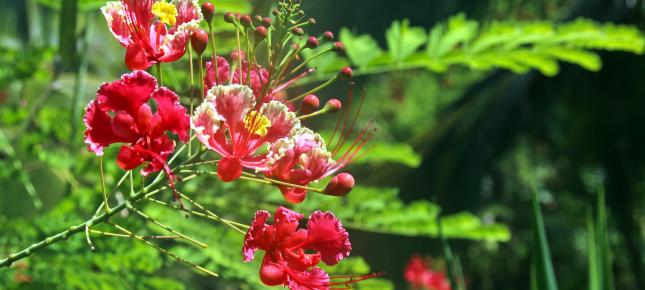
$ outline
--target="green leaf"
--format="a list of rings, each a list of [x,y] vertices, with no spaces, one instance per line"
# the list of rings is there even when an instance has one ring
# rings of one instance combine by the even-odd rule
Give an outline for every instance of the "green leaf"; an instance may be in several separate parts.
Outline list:
[[[347,28],[343,28],[340,32],[339,38],[343,43],[345,47],[345,50],[351,62],[360,67],[365,67],[372,61],[384,53],[383,52],[378,45],[376,41],[370,35],[364,35],[356,36],[350,32]]]
[[[426,33],[424,29],[419,27],[409,27],[409,19],[405,19],[400,22],[395,20],[387,31],[385,32],[390,56],[397,63],[401,63],[413,54],[420,47],[426,42]]]
[[[475,21],[471,21],[466,19],[464,14],[459,14],[450,18],[446,26],[442,25],[437,26],[431,30],[427,47],[427,55],[431,58],[436,58],[444,56],[457,45],[465,45],[477,34],[478,23]]]
[[[412,168],[416,168],[421,164],[422,156],[415,152],[413,148],[409,145],[404,143],[376,143],[368,150],[366,155],[352,163],[358,164],[367,163],[373,164],[394,163],[398,163]]]
[[[343,198],[315,195],[309,195],[306,202],[296,206],[296,210],[303,212],[310,212],[316,210],[333,210],[346,226],[367,231],[408,236],[417,236],[438,237],[437,219],[440,209],[438,205],[427,201],[417,201],[407,204],[398,199],[398,188],[383,188],[360,186],[355,188],[352,192]],[[441,220],[445,237],[477,240],[498,241],[509,241],[510,233],[507,227],[501,224],[485,224],[477,217],[468,213],[461,213],[453,215],[444,215]]]

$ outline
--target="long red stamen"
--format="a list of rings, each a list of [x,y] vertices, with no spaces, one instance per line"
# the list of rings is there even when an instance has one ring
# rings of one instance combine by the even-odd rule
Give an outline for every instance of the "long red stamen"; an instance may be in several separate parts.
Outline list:
[[[338,120],[333,131],[328,143],[330,148],[333,148],[332,144],[334,141],[336,134],[337,133],[341,123],[348,117],[351,110],[352,101],[353,97],[353,93],[352,84],[350,84],[350,89],[348,95],[346,104],[343,106],[344,108],[339,119]],[[341,130],[344,131],[345,124],[343,124],[343,126]],[[339,136],[339,141],[341,138],[341,136]],[[342,136],[342,131],[341,134]]]
[[[338,153],[344,144],[348,136],[351,132],[352,131],[357,119],[360,114],[364,101],[365,97],[365,93],[364,91],[361,95],[359,106],[355,115],[351,123],[346,132],[343,132],[342,137],[343,135],[342,142],[341,140],[334,149],[332,153],[332,157],[335,157]]]

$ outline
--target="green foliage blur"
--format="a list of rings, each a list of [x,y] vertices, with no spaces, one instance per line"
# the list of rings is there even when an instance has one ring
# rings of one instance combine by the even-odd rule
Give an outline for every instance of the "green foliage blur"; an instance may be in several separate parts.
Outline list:
[[[355,95],[363,93],[366,99],[357,127],[373,122],[379,127],[367,154],[349,168],[359,185],[345,198],[312,194],[294,209],[307,214],[314,210],[332,210],[350,231],[353,247],[352,257],[327,270],[331,275],[362,274],[384,270],[385,276],[357,284],[356,289],[409,289],[403,278],[403,267],[412,254],[430,255],[462,273],[467,289],[553,289],[554,284],[560,289],[645,289],[645,235],[645,182],[645,168],[642,97],[645,92],[640,80],[645,72],[642,1],[627,1],[619,6],[608,0],[474,1],[305,0],[305,11],[318,21],[311,34],[332,30],[345,45],[345,55],[327,55],[308,63],[318,71],[288,93],[298,95],[347,64],[355,67]],[[105,0],[0,0],[0,217],[0,259],[91,217],[101,200],[98,159],[83,145],[83,110],[101,83],[114,80],[127,71],[123,61],[124,49],[112,38],[98,9]],[[101,235],[114,229],[106,225],[95,225],[90,236],[94,251],[81,233],[0,270],[0,289],[264,289],[257,276],[260,262],[242,263],[242,235],[227,226],[150,201],[137,208],[159,221],[208,245],[206,250],[181,241],[156,239],[154,243],[192,262],[220,274],[220,278],[205,276],[134,239]],[[181,185],[181,191],[223,218],[248,224],[258,208],[271,211],[284,202],[277,188],[246,182],[221,183],[215,178],[201,177]],[[221,20],[221,14],[228,11],[269,15],[274,2],[255,0],[216,0],[216,29],[219,53],[226,55],[235,45],[233,29]],[[181,97],[184,104],[189,103],[188,56],[164,69],[164,79]],[[114,187],[123,174],[113,161],[118,151],[115,145],[106,151],[105,166],[108,188],[114,188],[110,203],[122,202],[130,194],[129,181],[122,187]],[[168,235],[166,231],[126,210],[112,220],[141,235]],[[306,124],[328,136],[338,116],[328,115]],[[347,97],[347,84],[340,83],[321,92],[321,99]],[[540,229],[536,224],[532,197],[537,201],[547,240],[536,239]],[[172,205],[172,193],[167,190],[155,198]],[[143,181],[137,176],[132,187],[140,188]],[[214,170],[207,163],[198,169]]]

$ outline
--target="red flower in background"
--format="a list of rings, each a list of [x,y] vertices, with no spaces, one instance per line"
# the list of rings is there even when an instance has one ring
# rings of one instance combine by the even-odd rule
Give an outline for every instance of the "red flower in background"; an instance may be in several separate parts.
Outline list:
[[[406,280],[414,289],[437,290],[451,290],[450,284],[443,271],[435,271],[432,269],[430,260],[424,260],[422,257],[414,255],[410,260],[406,266],[404,272],[404,276]]]
[[[198,21],[202,19],[201,11],[197,1],[185,0],[178,0],[168,3],[164,1],[142,0],[123,0],[119,2],[108,2],[101,10],[105,17],[110,30],[118,41],[126,48],[125,63],[132,70],[143,70],[149,68],[152,64],[175,61],[182,57],[185,52],[192,30],[198,27]]]
[[[217,167],[218,176],[224,181],[231,181],[237,179],[242,173],[243,167],[258,170],[266,170],[266,154],[260,151],[263,145],[274,142],[290,135],[293,129],[300,126],[300,122],[296,117],[282,102],[272,101],[262,104],[257,104],[250,88],[246,86],[234,84],[225,86],[216,86],[210,89],[203,103],[196,109],[192,121],[192,125],[198,139],[208,148],[217,152],[223,156]]]
[[[86,126],[85,141],[88,145],[88,149],[101,157],[104,148],[114,143],[127,143],[122,146],[117,158],[118,166],[125,170],[131,170],[147,162],[147,166],[141,170],[143,175],[163,170],[171,177],[172,175],[166,163],[166,159],[174,151],[175,143],[169,138],[167,132],[172,132],[178,135],[181,141],[186,142],[189,138],[189,118],[184,107],[180,105],[178,96],[170,90],[163,87],[157,88],[157,82],[155,78],[144,71],[135,71],[121,77],[121,79],[111,83],[105,83],[98,90],[96,99],[87,106],[84,121]],[[147,103],[152,97],[156,103],[156,111],[153,115],[152,109]]]
[[[217,67],[218,73],[216,78],[215,70],[215,66],[212,61],[206,62],[206,73],[204,77],[205,86],[207,90],[217,85],[224,85],[229,83],[238,84],[245,84],[251,88],[256,99],[260,103],[264,103],[273,100],[280,100],[284,95],[284,89],[296,81],[312,72],[314,70],[309,70],[274,88],[269,86],[269,72],[260,65],[253,64],[249,71],[249,63],[245,60],[241,60],[241,68],[235,60],[231,65],[225,58],[217,57]],[[234,69],[232,79],[230,74],[231,69]]]
[[[316,265],[322,260],[326,265],[334,265],[349,255],[351,250],[351,244],[348,237],[349,235],[338,220],[332,213],[317,211],[311,214],[305,229],[298,229],[299,221],[305,216],[283,207],[279,207],[276,211],[273,226],[265,223],[271,215],[266,211],[257,211],[251,226],[246,235],[242,252],[246,262],[253,260],[255,251],[259,249],[265,251],[260,272],[261,281],[269,286],[284,285],[292,289],[329,289],[330,286],[343,284],[342,282],[332,283],[330,276]],[[359,281],[360,278],[352,281]]]

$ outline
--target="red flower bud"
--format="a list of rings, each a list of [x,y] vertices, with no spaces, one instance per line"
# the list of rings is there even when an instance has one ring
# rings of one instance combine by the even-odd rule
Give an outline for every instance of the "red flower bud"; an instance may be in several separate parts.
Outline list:
[[[191,43],[192,46],[194,50],[198,55],[202,55],[208,44],[208,40],[209,38],[208,34],[205,30],[201,29],[196,29],[192,34],[190,39]]]
[[[247,28],[251,27],[252,21],[251,16],[247,15],[242,15],[240,18],[240,22],[242,25],[243,26]]]
[[[213,4],[210,2],[204,2],[201,6],[201,10],[205,20],[209,23],[212,21],[213,16],[215,8]]]
[[[231,12],[228,12],[224,14],[224,21],[228,23],[234,23],[236,17],[234,16],[236,15]]]
[[[334,39],[334,35],[333,33],[329,31],[325,31],[323,34],[323,38],[327,40],[332,40]]]
[[[339,53],[344,51],[344,44],[342,42],[338,41],[335,41],[333,45],[333,51],[337,52]]]
[[[295,27],[291,29],[291,34],[292,32],[295,36],[296,35],[300,36],[304,34],[304,30],[300,27]]]
[[[352,67],[346,67],[342,68],[339,73],[341,79],[351,79],[353,75],[353,72],[351,68]]]
[[[305,115],[313,113],[316,109],[318,109],[320,102],[318,97],[314,95],[306,95],[300,105],[300,112]]]
[[[266,38],[268,34],[268,31],[266,27],[264,26],[257,26],[255,30],[255,37],[256,37],[255,41],[258,42]]]
[[[340,173],[332,178],[325,188],[324,193],[328,195],[339,196],[344,196],[348,194],[353,188],[355,184],[355,181],[352,175],[348,173]]]
[[[270,27],[272,23],[272,22],[271,18],[268,17],[264,17],[262,20],[262,25],[266,27]]]
[[[236,49],[231,52],[230,57],[232,60],[236,62],[241,61],[245,59],[245,55],[243,51],[239,50]]]
[[[315,49],[318,45],[319,43],[316,37],[312,36],[310,36],[307,41],[306,43],[306,47],[311,49]]]
[[[335,113],[341,110],[342,104],[342,103],[340,100],[336,99],[329,99],[325,105],[324,110],[329,111],[327,112]]]

